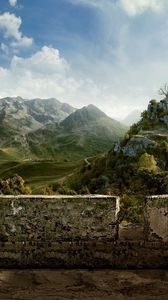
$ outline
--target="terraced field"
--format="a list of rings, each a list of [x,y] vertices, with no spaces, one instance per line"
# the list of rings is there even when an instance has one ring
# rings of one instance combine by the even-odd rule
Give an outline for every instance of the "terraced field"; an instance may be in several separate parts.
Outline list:
[[[0,159],[0,178],[7,178],[11,177],[16,174],[20,175],[32,189],[33,193],[37,194],[40,193],[43,188],[51,184],[61,180],[61,178],[63,178],[73,173],[74,170],[79,167],[83,162],[83,160],[72,162],[66,162],[44,161],[31,161],[27,160],[23,161],[14,161],[4,160]]]

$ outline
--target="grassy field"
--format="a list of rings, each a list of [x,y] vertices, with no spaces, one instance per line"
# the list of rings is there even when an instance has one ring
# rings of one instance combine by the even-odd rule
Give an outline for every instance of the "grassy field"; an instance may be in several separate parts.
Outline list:
[[[41,192],[43,188],[51,184],[52,183],[60,181],[63,178],[73,173],[73,172],[76,168],[80,167],[83,162],[83,160],[72,162],[60,162],[60,163],[53,161],[13,161],[5,160],[0,157],[0,178],[7,178],[11,177],[16,174],[21,175],[19,176],[23,177],[27,184],[31,187],[34,194],[37,194]]]

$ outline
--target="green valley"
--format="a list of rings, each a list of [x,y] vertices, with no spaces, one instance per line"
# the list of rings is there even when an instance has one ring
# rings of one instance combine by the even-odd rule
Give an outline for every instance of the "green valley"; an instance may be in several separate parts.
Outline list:
[[[83,162],[82,161],[72,162],[60,162],[60,163],[53,161],[5,161],[0,160],[0,178],[2,179],[11,178],[17,174],[22,177],[25,181],[31,188],[33,193],[43,193],[43,189],[48,186],[57,182],[59,182],[63,179],[65,180],[66,177],[74,172],[76,168],[79,168]]]
[[[36,128],[29,126],[27,130],[22,125],[26,117],[22,115],[25,108],[24,101],[19,99],[20,107],[17,102],[18,98],[11,102],[4,100],[5,104],[3,119],[1,119],[1,125],[3,129],[0,133],[1,138],[0,161],[0,178],[3,179],[11,178],[17,174],[22,177],[32,190],[32,193],[97,193],[125,195],[129,194],[134,195],[168,193],[168,99],[166,98],[159,102],[151,100],[146,111],[142,113],[141,118],[137,123],[132,125],[129,130],[120,123],[110,118],[95,106],[91,105],[75,110],[72,112],[68,110],[69,115],[57,123],[49,118],[51,108],[45,100],[41,100],[45,102],[45,109],[43,117],[40,115],[43,113],[38,111],[40,100],[32,102],[35,107],[35,119],[43,123]],[[6,126],[11,117],[13,122]],[[10,114],[14,105],[15,113]],[[16,110],[16,106],[20,108],[22,112]],[[54,100],[48,102],[53,105]],[[31,112],[31,118],[34,118],[32,111]],[[17,135],[14,134],[17,128]],[[45,114],[48,118],[43,118]],[[26,116],[28,112],[26,108]],[[32,125],[36,121],[32,121]]]

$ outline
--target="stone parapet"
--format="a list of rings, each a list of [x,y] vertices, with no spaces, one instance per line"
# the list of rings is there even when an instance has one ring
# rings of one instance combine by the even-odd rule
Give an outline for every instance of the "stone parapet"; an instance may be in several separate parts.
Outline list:
[[[0,196],[0,268],[111,268],[119,268],[123,269],[132,268],[168,268],[168,195],[155,196],[147,197],[140,211],[144,218],[143,224],[119,224],[120,220],[120,201],[119,197],[111,196],[94,195],[90,196],[37,196]]]
[[[48,241],[52,242],[61,240],[74,240],[97,239],[105,238],[114,240],[117,238],[118,228],[117,216],[119,211],[119,197],[99,195],[81,196],[39,196],[0,196],[0,230],[1,240],[8,241],[22,242],[27,241]]]
[[[167,242],[168,242],[168,195],[158,195],[154,196],[151,196],[146,198],[145,212],[145,228],[144,228],[146,236],[147,239],[152,241],[155,240],[161,240]]]

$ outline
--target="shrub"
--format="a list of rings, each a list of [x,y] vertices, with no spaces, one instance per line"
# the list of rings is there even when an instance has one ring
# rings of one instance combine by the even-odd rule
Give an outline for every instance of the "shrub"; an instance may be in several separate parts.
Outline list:
[[[151,172],[157,172],[158,170],[157,163],[153,155],[147,154],[149,153],[145,153],[141,155],[139,159],[138,166],[138,170],[141,171],[145,170]]]
[[[6,179],[7,180],[0,180],[0,193],[3,194],[8,195],[6,194],[12,195],[27,194],[31,194],[32,192],[30,187],[26,185],[24,179],[16,174],[14,177]]]

